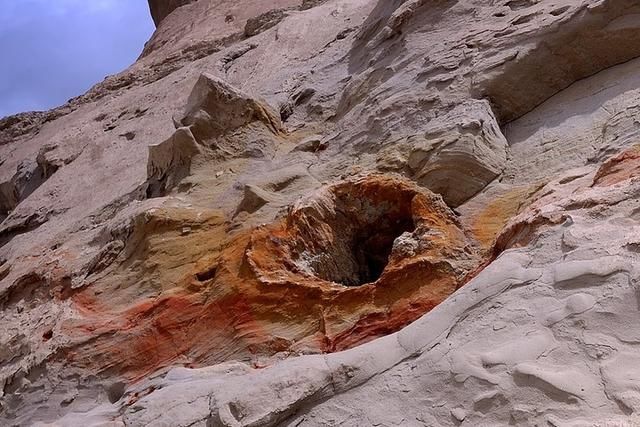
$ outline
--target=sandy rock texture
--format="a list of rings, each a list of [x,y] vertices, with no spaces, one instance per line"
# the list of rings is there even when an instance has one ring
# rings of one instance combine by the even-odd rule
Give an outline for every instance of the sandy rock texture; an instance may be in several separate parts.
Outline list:
[[[638,291],[640,252],[640,3],[630,0],[400,0],[148,1],[157,29],[136,63],[54,110],[0,118],[0,424],[10,426],[479,426],[524,425],[553,426],[634,425],[640,422]]]

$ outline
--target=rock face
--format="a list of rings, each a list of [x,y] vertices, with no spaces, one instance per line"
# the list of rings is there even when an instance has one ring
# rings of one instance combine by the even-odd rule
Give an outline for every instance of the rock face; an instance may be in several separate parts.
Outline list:
[[[379,0],[149,1],[157,29],[135,65],[50,112],[23,113],[0,121],[0,425],[204,426],[439,425],[631,425],[640,422],[637,307],[640,254],[640,165],[638,113],[640,109],[640,3],[631,0],[395,1]]]
[[[156,26],[160,25],[163,20],[176,9],[178,8],[194,2],[195,0],[148,0],[151,15]]]

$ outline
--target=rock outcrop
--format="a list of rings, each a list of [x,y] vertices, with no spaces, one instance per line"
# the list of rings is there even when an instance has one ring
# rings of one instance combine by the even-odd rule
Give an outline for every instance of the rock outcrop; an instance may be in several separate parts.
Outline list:
[[[170,14],[176,9],[182,6],[195,2],[197,0],[148,0],[151,15],[156,26],[159,26],[162,21]]]
[[[625,425],[640,422],[637,307],[640,254],[640,167],[638,113],[640,109],[640,4],[630,0],[395,1],[379,0],[149,1],[157,30],[134,65],[53,111],[20,114],[0,121],[0,425],[220,426],[423,425]]]

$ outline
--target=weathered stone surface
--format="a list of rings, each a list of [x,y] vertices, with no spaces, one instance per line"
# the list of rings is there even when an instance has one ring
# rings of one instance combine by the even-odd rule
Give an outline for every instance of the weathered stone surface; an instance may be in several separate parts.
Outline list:
[[[449,205],[456,207],[464,203],[482,190],[502,173],[507,157],[507,142],[487,102],[470,102],[458,106],[443,116],[432,120],[429,129],[425,134],[409,135],[405,141],[393,145],[382,153],[378,160],[382,169],[406,170],[417,183],[440,194]]]
[[[147,191],[147,195],[151,197],[163,195],[179,183],[184,178],[190,174],[191,168],[191,163],[194,156],[201,152],[200,148],[189,128],[183,127],[177,130],[169,139],[159,144],[149,146],[149,157],[147,167],[148,186]]]
[[[247,37],[251,37],[256,35],[276,25],[286,17],[286,14],[284,10],[279,10],[275,9],[267,12],[254,18],[250,18],[245,25],[244,34]]]
[[[233,426],[396,425],[613,425],[637,422],[637,289],[640,246],[637,112],[640,100],[638,3],[632,0],[440,1],[335,0],[323,1],[200,0],[151,4],[158,28],[137,63],[56,110],[4,118],[0,123],[0,310],[0,424]]]
[[[516,56],[506,58],[505,67],[499,67],[496,73],[489,72],[480,80],[488,83],[480,83],[484,93],[492,99],[502,121],[507,122],[519,117],[561,90],[575,82],[612,66],[623,63],[640,55],[640,27],[635,17],[640,11],[640,7],[635,1],[600,1],[589,5],[570,2],[550,10],[545,2],[528,2],[519,7],[514,2],[508,7],[520,15],[511,24],[512,26],[533,27],[547,14],[563,17],[556,33],[548,36],[543,44],[537,44],[535,40],[519,47]],[[515,31],[510,28],[496,35],[501,38]]]
[[[208,74],[203,74],[196,83],[191,94],[188,98],[184,116],[180,120],[181,124],[190,128],[197,141],[203,144],[211,145],[210,140],[221,138],[255,122],[261,123],[274,134],[283,133],[283,127],[277,114],[266,104],[247,95],[216,77]]]
[[[157,26],[172,12],[176,9],[182,6],[192,3],[198,0],[148,0],[149,4],[150,11],[155,24]]]
[[[103,289],[124,281],[137,284],[124,293],[113,291],[97,294],[91,285],[77,293],[71,300],[81,316],[62,326],[74,338],[73,365],[106,369],[116,366],[127,382],[181,359],[197,365],[222,361],[231,357],[266,355],[280,351],[335,351],[383,335],[408,323],[443,300],[463,283],[465,276],[483,261],[459,228],[453,215],[437,197],[398,180],[380,177],[350,182],[325,190],[339,198],[357,190],[372,197],[368,205],[352,205],[353,215],[362,216],[360,233],[374,233],[383,218],[396,210],[410,226],[390,216],[386,234],[371,234],[381,242],[362,247],[356,230],[337,244],[331,234],[315,234],[310,219],[317,213],[308,210],[324,202],[322,193],[295,207],[283,224],[259,228],[247,236],[238,236],[225,243],[222,225],[216,216],[191,209],[149,211],[116,228],[126,227],[126,231],[112,231],[109,235],[124,235],[126,240],[107,253],[100,253],[84,282],[101,281]],[[347,257],[353,277],[329,277]],[[313,263],[314,253],[328,246],[335,248],[320,254],[325,258]],[[328,222],[337,232],[346,233],[347,224]],[[120,270],[123,261],[125,266],[134,263],[135,269]],[[335,208],[343,209],[352,204],[347,200]],[[405,225],[415,231],[403,234]],[[425,279],[431,284],[427,287],[421,286]],[[242,330],[242,340],[234,335]],[[369,209],[382,209],[377,214]]]

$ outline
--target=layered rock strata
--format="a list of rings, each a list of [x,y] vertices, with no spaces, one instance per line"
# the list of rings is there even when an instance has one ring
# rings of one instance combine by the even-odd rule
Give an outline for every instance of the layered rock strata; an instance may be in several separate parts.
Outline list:
[[[638,398],[636,303],[640,239],[638,138],[640,7],[634,0],[393,1],[347,0],[273,2],[197,0],[149,3],[158,28],[136,63],[59,108],[0,120],[0,423],[8,425],[246,426],[383,425],[605,425],[637,422]]]

